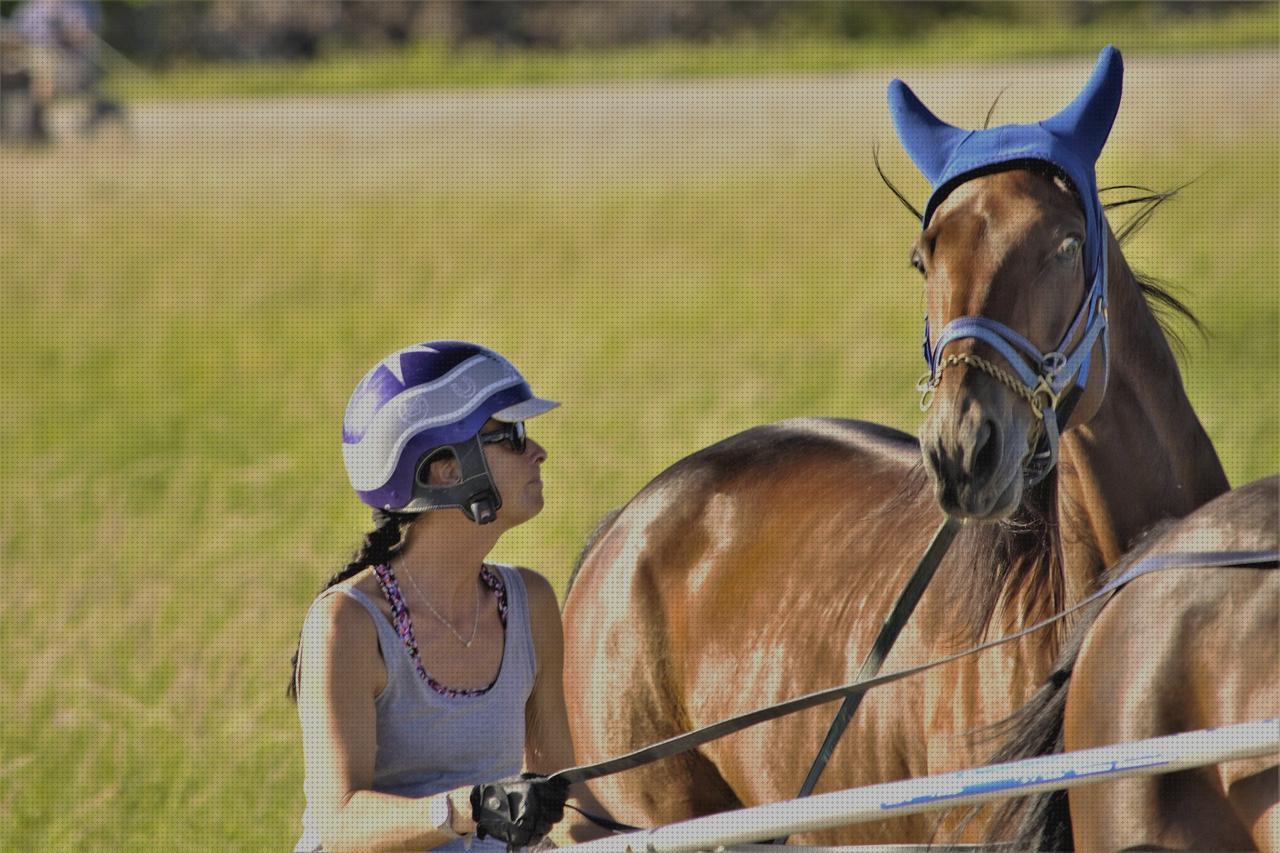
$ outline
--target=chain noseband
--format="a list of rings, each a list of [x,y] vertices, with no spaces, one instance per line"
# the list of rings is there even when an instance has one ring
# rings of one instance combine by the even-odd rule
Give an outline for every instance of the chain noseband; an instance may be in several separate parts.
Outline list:
[[[1036,419],[1043,420],[1045,409],[1054,410],[1057,406],[1061,395],[1055,392],[1043,376],[1031,391],[1016,378],[991,361],[972,354],[952,354],[942,359],[939,363],[935,374],[926,373],[917,381],[916,390],[921,394],[920,411],[927,412],[931,406],[934,393],[946,369],[951,366],[964,365],[980,370],[1003,384],[1029,404]]]

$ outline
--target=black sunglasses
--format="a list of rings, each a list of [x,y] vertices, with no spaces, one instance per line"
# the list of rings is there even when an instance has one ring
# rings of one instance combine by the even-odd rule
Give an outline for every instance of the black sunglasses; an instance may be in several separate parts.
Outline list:
[[[500,429],[488,432],[479,433],[477,437],[481,444],[491,444],[508,442],[512,450],[517,454],[524,454],[527,447],[527,435],[524,421],[506,424]]]

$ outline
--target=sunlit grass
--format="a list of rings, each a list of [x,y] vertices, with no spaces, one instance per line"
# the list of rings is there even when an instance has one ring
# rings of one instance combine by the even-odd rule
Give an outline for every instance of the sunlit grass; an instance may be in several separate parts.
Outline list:
[[[446,175],[437,159],[389,155],[379,141],[351,155],[314,128],[300,131],[298,148],[254,137],[144,154],[90,147],[0,158],[0,354],[7,376],[0,388],[0,545],[9,584],[0,620],[0,847],[7,849],[280,849],[293,840],[301,810],[301,760],[292,708],[282,697],[289,658],[306,602],[356,542],[368,519],[344,480],[338,446],[340,416],[353,382],[391,347],[438,336],[480,340],[510,355],[562,409],[532,423],[532,433],[549,447],[546,512],[503,542],[499,556],[542,569],[560,588],[593,522],[677,458],[749,425],[800,415],[844,415],[915,430],[920,299],[906,256],[914,225],[875,177],[864,140],[837,145],[821,135],[767,143],[743,133],[715,163],[643,166],[643,156],[580,175],[528,142],[443,140],[460,165]],[[1103,160],[1103,182],[1169,186],[1200,175],[1128,248],[1137,266],[1173,281],[1213,333],[1207,343],[1192,336],[1183,375],[1234,484],[1277,471],[1277,334],[1277,166],[1274,122],[1223,141],[1218,124],[1187,120],[1176,134],[1126,133]],[[921,189],[900,151],[885,151],[887,167],[914,196]],[[497,162],[500,154],[519,166],[473,171],[471,161]]]

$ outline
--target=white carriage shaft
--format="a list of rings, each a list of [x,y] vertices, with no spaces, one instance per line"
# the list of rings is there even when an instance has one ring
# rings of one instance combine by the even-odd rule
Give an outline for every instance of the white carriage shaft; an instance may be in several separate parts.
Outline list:
[[[1280,717],[1071,752],[840,791],[718,814],[564,848],[572,851],[611,853],[630,851],[695,851],[919,813],[981,803],[1139,775],[1156,775],[1233,760],[1280,753]]]

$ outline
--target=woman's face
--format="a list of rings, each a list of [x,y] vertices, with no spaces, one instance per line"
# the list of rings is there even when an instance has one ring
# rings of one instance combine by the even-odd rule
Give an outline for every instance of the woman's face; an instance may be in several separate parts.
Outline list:
[[[543,484],[540,474],[541,465],[548,459],[545,449],[531,438],[527,438],[523,453],[517,453],[509,441],[483,444],[483,448],[494,483],[502,498],[502,506],[498,513],[499,520],[513,526],[534,517],[544,507]],[[491,419],[481,430],[482,434],[508,430],[512,426]]]
[[[527,439],[523,453],[516,452],[510,441],[499,441],[482,445],[493,482],[502,498],[502,506],[498,513],[498,519],[506,529],[536,516],[543,506],[543,486],[540,474],[541,465],[548,458],[545,449],[532,439]],[[430,483],[444,485],[458,482],[459,471],[456,459],[448,455],[432,462],[428,474]],[[482,435],[509,431],[511,425],[491,419],[480,429]]]

